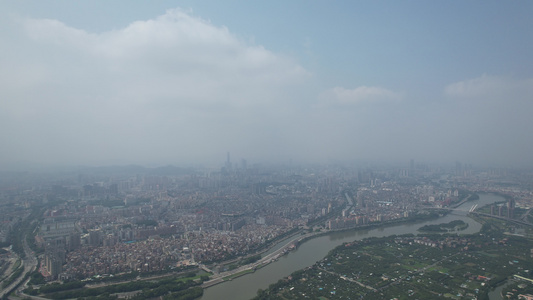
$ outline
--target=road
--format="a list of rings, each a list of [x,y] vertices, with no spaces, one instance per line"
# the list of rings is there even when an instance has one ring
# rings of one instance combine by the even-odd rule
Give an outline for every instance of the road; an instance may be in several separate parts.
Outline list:
[[[377,289],[371,286],[364,284],[361,282],[351,278],[341,275],[337,273],[326,270],[322,268],[317,268],[324,272],[328,273],[332,275],[340,277],[341,279],[349,281],[357,284],[365,288],[375,291],[377,291]]]
[[[23,247],[25,254],[25,258],[22,260],[21,265],[24,269],[22,273],[15,281],[5,288],[1,290],[0,295],[0,299],[11,292],[24,278],[25,274],[32,272],[36,269],[37,265],[37,259],[34,252],[30,249],[27,243],[26,236],[23,236]]]
[[[279,249],[269,254],[257,261],[253,263],[236,268],[236,269],[220,273],[212,276],[210,280],[203,283],[202,287],[205,288],[225,281],[224,277],[225,278],[233,276],[239,273],[247,271],[251,271],[270,263],[275,260],[289,251],[291,247],[297,243],[301,242],[302,240],[317,234],[319,234],[315,232],[311,232],[304,235],[295,236],[294,238],[287,242]]]

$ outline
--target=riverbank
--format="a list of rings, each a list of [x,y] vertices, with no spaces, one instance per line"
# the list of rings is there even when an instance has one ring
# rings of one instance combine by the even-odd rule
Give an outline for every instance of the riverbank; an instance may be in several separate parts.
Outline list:
[[[511,276],[528,276],[529,271],[533,266],[533,260],[529,257],[517,257],[515,253],[524,253],[530,250],[528,240],[520,237],[508,238],[503,235],[501,229],[497,231],[486,229],[479,234],[472,234],[461,236],[433,235],[418,235],[390,236],[378,238],[369,238],[343,244],[331,250],[327,256],[304,270],[297,271],[273,284],[268,289],[259,291],[256,299],[296,299],[304,295],[312,299],[328,298],[332,295],[339,298],[385,299],[402,298],[406,296],[422,299],[441,299],[467,296],[474,299],[477,294],[482,299],[489,294],[491,288],[495,287],[506,281]],[[527,287],[517,287],[512,291],[516,294],[517,290],[527,291]]]
[[[354,227],[335,230],[320,231],[310,232],[304,235],[298,236],[304,230],[299,230],[294,234],[278,243],[273,245],[261,253],[261,254],[266,252],[282,243],[285,244],[274,253],[262,258],[257,262],[241,266],[237,269],[219,273],[210,280],[204,283],[201,287],[208,288],[242,276],[254,273],[256,270],[276,261],[281,257],[289,254],[292,250],[296,250],[298,246],[312,239],[338,232],[358,230],[368,230],[396,226],[402,224],[414,224],[414,223],[438,218],[447,214],[444,214],[431,213],[426,215],[417,215],[410,218],[403,218],[381,223],[367,224]],[[226,262],[222,265],[225,265],[245,259],[260,253],[256,253],[238,259],[234,259],[230,262]],[[291,237],[295,237],[287,242],[286,241]]]
[[[469,194],[462,199],[462,200],[449,206],[452,208],[456,208],[466,203],[467,202],[471,201],[478,200],[480,196],[478,196],[480,195],[476,192]]]
[[[300,243],[297,249],[254,272],[205,289],[201,300],[231,299],[238,300],[247,300],[255,297],[259,289],[266,289],[270,285],[298,270],[305,269],[326,256],[331,250],[345,242],[350,242],[370,237],[380,237],[393,235],[418,234],[418,228],[427,224],[433,224],[446,223],[459,218],[470,225],[462,234],[474,233],[480,231],[481,225],[470,218],[466,216],[467,212],[456,211],[434,219],[411,223],[394,224],[393,226],[379,226],[372,228],[360,228],[343,231],[329,232],[319,235]],[[473,203],[481,206],[503,200],[502,198],[491,194],[480,195],[480,199],[472,201],[461,208],[467,211]]]
[[[253,273],[257,270],[262,268],[284,256],[292,250],[296,249],[295,245],[299,244],[303,240],[314,234],[315,233],[308,233],[308,234],[299,236],[295,236],[287,242],[287,238],[281,242],[279,242],[285,244],[275,251],[263,257],[259,260],[255,262],[245,265],[239,267],[239,268],[217,274],[211,278],[211,280],[207,281],[202,284],[202,287],[207,288],[245,275]],[[274,245],[273,247],[278,246]]]
[[[421,222],[433,220],[446,216],[449,212],[449,210],[442,213],[430,214],[426,216],[421,216],[419,215],[415,217],[397,219],[379,223],[375,223],[360,225],[353,227],[323,231],[317,233],[316,235],[302,241],[301,243],[305,242],[310,239],[315,238],[333,233],[337,233],[348,232],[356,230],[369,230],[383,228],[405,224],[415,224]]]

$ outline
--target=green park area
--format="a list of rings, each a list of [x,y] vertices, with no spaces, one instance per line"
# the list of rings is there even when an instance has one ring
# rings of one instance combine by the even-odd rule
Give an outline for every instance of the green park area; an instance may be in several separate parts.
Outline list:
[[[526,278],[533,278],[533,260],[532,255],[533,241],[525,237],[506,234],[500,223],[487,220],[480,232],[472,235],[442,234],[431,234],[395,236],[380,238],[371,238],[342,245],[333,250],[324,258],[305,270],[298,271],[272,285],[267,290],[259,290],[255,299],[440,299],[488,299],[488,292],[497,286],[509,281],[509,286],[504,290],[511,299],[518,299],[518,295],[533,292],[533,284],[526,280],[511,281],[516,275]]]
[[[199,285],[204,281],[209,279],[208,275],[193,272],[180,276],[172,276],[160,279],[146,280],[139,280],[122,283],[99,286],[92,286],[88,285],[84,282],[77,281],[61,284],[52,284],[44,285],[39,288],[30,287],[24,291],[28,295],[38,295],[41,297],[51,299],[69,299],[104,300],[121,298],[126,297],[129,299],[150,299],[154,298],[168,300],[172,300],[176,299],[183,300],[190,300],[198,298],[203,294],[203,290]]]

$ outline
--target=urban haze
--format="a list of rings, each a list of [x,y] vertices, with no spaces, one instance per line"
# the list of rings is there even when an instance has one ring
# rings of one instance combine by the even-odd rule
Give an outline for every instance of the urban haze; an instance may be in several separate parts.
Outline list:
[[[497,299],[504,294],[513,299],[533,299],[533,253],[531,208],[533,204],[533,33],[532,2],[468,1],[427,2],[313,1],[198,1],[140,2],[118,1],[1,1],[0,6],[0,281],[0,297],[8,299],[305,299],[402,299],[406,297],[454,299]],[[387,252],[398,261],[385,267],[372,261],[387,255],[368,255],[393,244],[400,246]],[[413,246],[412,251],[425,254],[405,262],[395,250]],[[372,257],[368,262],[347,258],[342,246]],[[505,269],[476,261],[484,255],[508,263]],[[347,273],[336,265],[349,266],[374,270]],[[360,250],[374,243],[383,243],[369,252]],[[394,240],[375,240],[392,235],[403,236]]]

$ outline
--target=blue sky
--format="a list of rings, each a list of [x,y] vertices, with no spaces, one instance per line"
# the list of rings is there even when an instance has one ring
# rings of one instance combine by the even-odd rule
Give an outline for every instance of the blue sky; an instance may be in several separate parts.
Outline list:
[[[532,165],[533,129],[533,58],[533,3],[524,1],[328,1],[111,1],[2,1],[0,5],[0,64],[4,66],[0,72],[0,137],[6,145],[0,153],[0,163],[6,165],[19,161],[71,164],[138,163],[144,164],[222,162],[227,150],[235,157],[256,161],[288,161],[317,162],[362,160],[462,162],[503,166]]]

